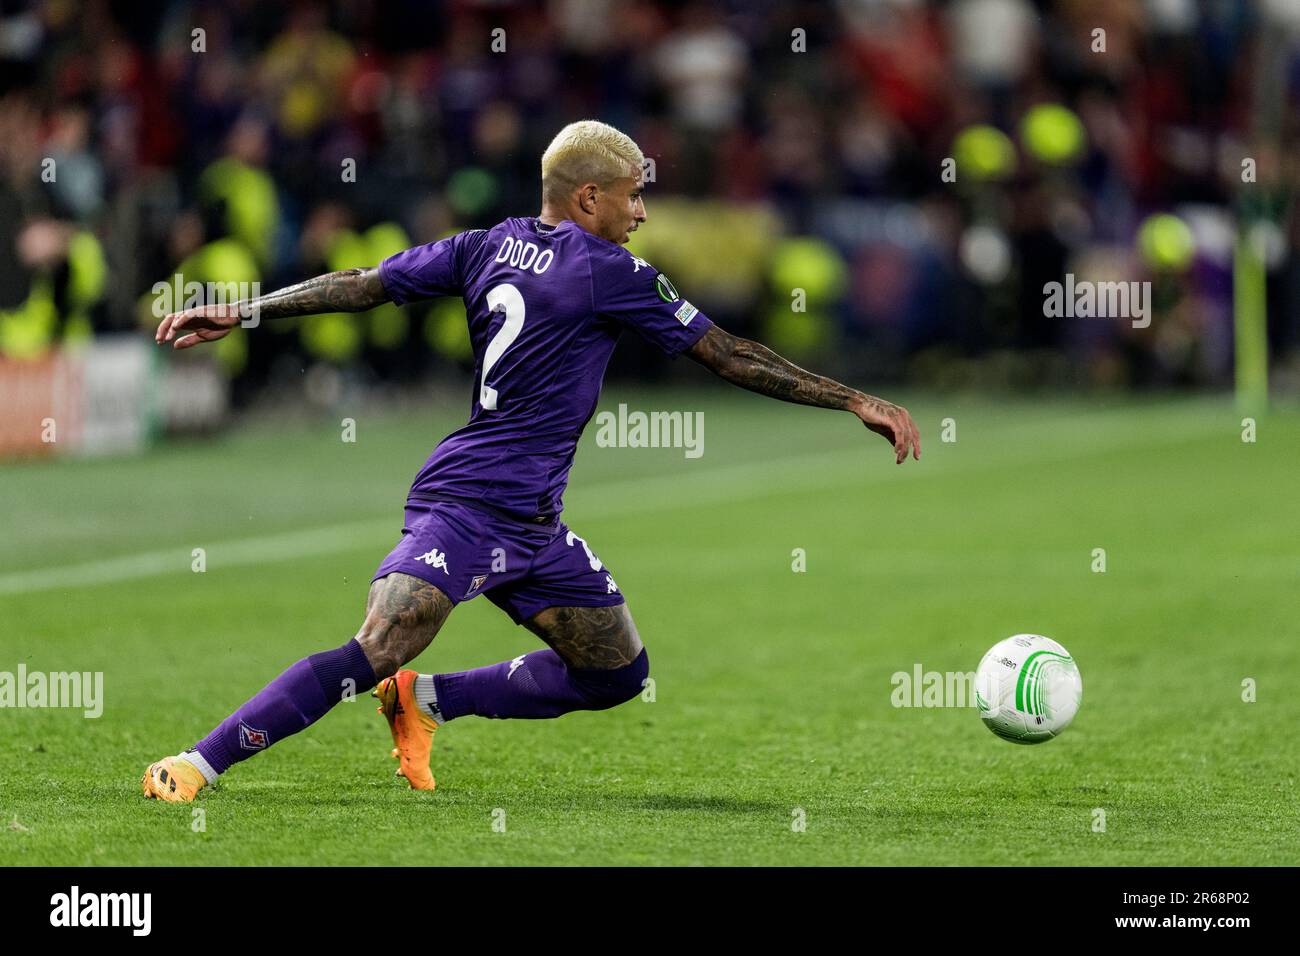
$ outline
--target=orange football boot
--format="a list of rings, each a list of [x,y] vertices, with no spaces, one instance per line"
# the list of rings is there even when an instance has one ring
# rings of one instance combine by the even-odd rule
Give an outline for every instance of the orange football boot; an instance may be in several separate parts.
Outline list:
[[[405,778],[413,790],[434,790],[436,782],[429,769],[432,738],[439,724],[419,707],[414,697],[414,682],[418,672],[411,670],[399,670],[396,675],[383,679],[371,693],[381,702],[377,710],[387,719],[394,744],[391,755],[399,760],[397,775]]]
[[[164,758],[151,764],[146,770],[142,778],[142,789],[145,798],[158,799],[170,802],[191,802],[206,783],[204,776],[194,765],[178,755]]]

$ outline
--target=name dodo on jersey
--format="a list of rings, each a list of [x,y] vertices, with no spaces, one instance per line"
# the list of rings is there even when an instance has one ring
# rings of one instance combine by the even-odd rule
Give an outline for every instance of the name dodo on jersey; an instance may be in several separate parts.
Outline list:
[[[554,253],[551,249],[542,250],[533,242],[506,236],[495,258],[495,263],[505,263],[514,268],[540,275],[547,271],[554,259]]]

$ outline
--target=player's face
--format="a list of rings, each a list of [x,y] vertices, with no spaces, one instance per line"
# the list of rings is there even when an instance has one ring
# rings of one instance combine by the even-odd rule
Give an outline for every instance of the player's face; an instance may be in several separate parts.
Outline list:
[[[644,186],[639,169],[635,177],[625,177],[614,180],[601,194],[601,200],[596,207],[598,235],[606,240],[625,245],[630,239],[630,234],[647,219],[642,195]]]

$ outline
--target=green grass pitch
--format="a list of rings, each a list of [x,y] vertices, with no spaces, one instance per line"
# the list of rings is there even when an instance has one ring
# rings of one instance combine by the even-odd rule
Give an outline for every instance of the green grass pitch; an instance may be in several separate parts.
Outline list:
[[[434,793],[412,793],[394,776],[387,732],[368,695],[228,773],[191,808],[142,800],[138,780],[147,762],[189,745],[292,661],[347,640],[359,627],[370,573],[398,535],[406,485],[434,442],[463,419],[464,401],[394,414],[357,414],[357,443],[342,443],[337,421],[260,423],[207,442],[173,444],[140,457],[0,467],[0,671],[103,671],[105,704],[98,720],[67,710],[0,709],[0,864],[904,864],[1295,864],[1300,861],[1296,732],[1300,725],[1300,497],[1296,496],[1300,413],[1283,409],[1260,419],[1257,442],[1241,441],[1241,417],[1226,400],[1081,401],[905,396],[925,436],[923,460],[896,467],[886,444],[845,415],[789,406],[723,388],[651,393],[608,387],[601,406],[704,411],[704,455],[689,461],[680,449],[601,449],[587,429],[567,497],[566,519],[615,573],[649,649],[656,699],[550,721],[458,720],[438,733]],[[1063,737],[1034,748],[995,739],[970,708],[894,708],[890,675],[903,670],[969,671],[996,640],[1023,631],[1049,634],[1073,652],[1085,681],[1082,710]],[[429,672],[504,660],[540,645],[481,598],[461,606],[415,668]],[[207,572],[191,571],[192,548],[205,548]],[[955,419],[956,442],[940,441],[942,419]],[[1093,573],[1093,548],[1106,549],[1106,573]],[[792,571],[795,548],[806,553],[806,571]],[[1257,701],[1242,701],[1245,680],[1255,681]]]

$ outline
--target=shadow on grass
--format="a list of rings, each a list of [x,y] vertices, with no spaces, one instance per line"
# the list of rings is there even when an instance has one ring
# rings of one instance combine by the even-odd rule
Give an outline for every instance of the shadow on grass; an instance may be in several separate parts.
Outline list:
[[[769,800],[761,800],[719,796],[680,794],[649,795],[628,801],[618,801],[621,805],[643,809],[661,811],[697,811],[769,815],[775,812],[782,813],[790,811],[789,805]]]

